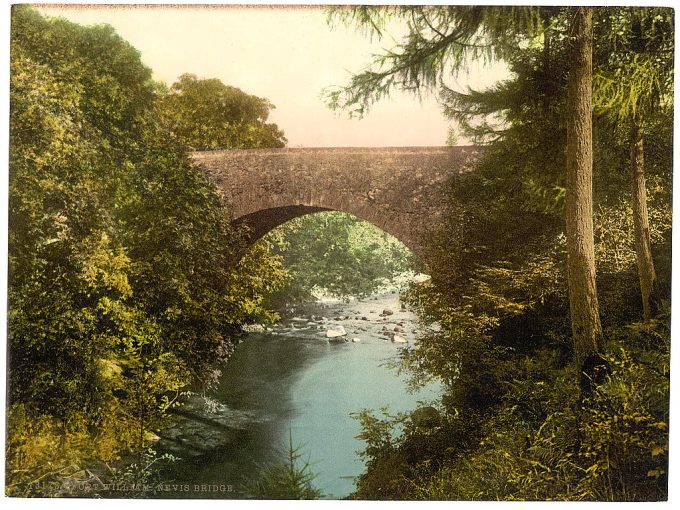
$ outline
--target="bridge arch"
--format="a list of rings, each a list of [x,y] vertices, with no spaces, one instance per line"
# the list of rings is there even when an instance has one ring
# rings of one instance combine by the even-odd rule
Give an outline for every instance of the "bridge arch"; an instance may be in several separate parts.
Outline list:
[[[426,263],[427,258],[424,248],[447,208],[446,184],[451,176],[471,170],[479,157],[479,147],[400,147],[396,148],[301,148],[237,150],[196,152],[192,157],[215,185],[224,199],[231,204],[234,223],[250,227],[253,242],[272,229],[294,218],[311,213],[330,210],[345,212],[371,223],[397,238]]]

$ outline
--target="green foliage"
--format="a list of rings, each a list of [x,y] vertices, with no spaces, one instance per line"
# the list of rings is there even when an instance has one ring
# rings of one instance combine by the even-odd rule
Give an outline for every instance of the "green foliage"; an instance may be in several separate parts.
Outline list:
[[[459,137],[457,131],[451,126],[450,125],[447,131],[447,137],[445,143],[446,146],[448,146],[452,147],[457,145],[459,140]]]
[[[463,135],[487,146],[475,171],[451,178],[446,220],[428,246],[431,283],[413,286],[403,298],[419,313],[421,333],[415,345],[402,352],[401,367],[411,372],[416,384],[435,376],[446,384],[438,428],[424,432],[407,419],[378,419],[366,414],[362,416],[368,470],[359,478],[356,499],[493,499],[656,500],[665,498],[668,392],[667,377],[668,331],[665,323],[637,324],[641,311],[636,272],[628,178],[628,138],[609,114],[594,118],[594,191],[598,290],[612,373],[597,386],[589,401],[579,406],[579,384],[572,365],[563,219],[566,82],[570,8],[539,8],[540,31],[523,30],[513,17],[497,21],[517,43],[510,50],[502,36],[490,42],[508,50],[502,55],[513,75],[486,90],[460,92],[446,87],[445,80],[463,64],[463,50],[450,41],[451,50],[431,44],[432,58],[422,51],[416,67],[406,44],[378,64],[391,73],[382,75],[375,69],[359,75],[334,97],[337,106],[364,108],[393,89],[439,88],[446,115],[457,122]],[[667,262],[658,270],[663,296],[669,296],[671,214],[670,99],[665,66],[672,37],[667,24],[673,13],[634,8],[614,8],[595,10],[596,34],[604,35],[610,26],[628,27],[632,16],[639,16],[650,31],[642,56],[655,67],[654,101],[645,103],[646,163],[650,193],[651,235],[656,255]],[[603,46],[595,52],[594,69],[605,77],[620,68],[622,86],[637,77],[623,57],[631,55],[631,40],[626,33],[611,35],[620,46]],[[359,9],[356,27],[380,32],[391,8]],[[407,38],[427,43],[418,20],[428,20],[439,8],[412,7],[402,11],[413,17]],[[440,41],[457,24],[433,25],[429,27],[431,40]],[[598,83],[603,95],[625,96],[629,93],[607,91],[603,81]],[[484,34],[484,18],[479,18],[480,35]],[[443,55],[460,60],[446,64]]]
[[[665,499],[667,493],[669,364],[668,329],[663,323],[648,323],[607,330],[612,372],[580,409],[577,404],[578,384],[570,367],[560,367],[544,357],[525,358],[516,366],[512,377],[504,380],[505,391],[494,411],[478,423],[479,429],[465,431],[465,442],[460,442],[455,429],[471,419],[467,411],[448,415],[438,426],[446,431],[443,443],[436,429],[429,429],[425,444],[431,448],[434,442],[445,455],[428,453],[416,439],[424,436],[414,420],[402,416],[379,419],[368,413],[361,413],[362,437],[368,444],[363,454],[368,460],[368,471],[361,476],[355,497],[363,499],[546,500],[654,501]],[[419,455],[414,458],[414,441]]]
[[[614,121],[626,125],[633,117],[644,117],[646,112],[656,109],[673,109],[673,82],[674,14],[671,8],[613,8],[600,10],[596,36],[599,42],[597,50],[599,59],[601,63],[594,77],[594,102],[599,111],[611,117]]]
[[[366,447],[358,454],[365,460],[367,469],[365,473],[360,476],[358,496],[365,494],[374,499],[404,499],[408,492],[404,477],[399,475],[407,468],[406,463],[398,453],[395,429],[401,425],[406,419],[406,414],[390,415],[386,409],[382,410],[384,418],[375,417],[369,410],[364,410],[356,414],[355,418],[361,423],[362,431],[357,437],[366,443]]]
[[[139,453],[137,460],[126,464],[118,468],[110,468],[108,473],[103,478],[97,477],[98,484],[93,484],[95,493],[85,493],[89,497],[94,497],[98,495],[110,495],[103,491],[108,485],[116,487],[116,496],[127,498],[143,498],[154,492],[163,482],[159,475],[162,464],[167,464],[179,460],[171,454],[160,454],[150,447]]]
[[[667,491],[668,437],[669,359],[669,333],[662,324],[630,324],[627,331],[620,333],[622,344],[613,343],[610,359],[613,368],[612,375],[597,391],[587,404],[587,411],[582,428],[583,437],[580,455],[587,466],[585,470],[586,475],[578,486],[587,499],[638,501],[664,499]],[[642,344],[647,349],[639,350]]]
[[[288,284],[274,296],[273,300],[300,301],[314,300],[314,293],[321,293],[337,297],[366,296],[393,282],[395,277],[408,270],[419,267],[418,263],[408,249],[396,239],[373,225],[348,214],[337,212],[323,212],[297,218],[280,227],[260,240],[255,246],[266,246],[279,256],[289,276]]]
[[[311,471],[309,461],[301,462],[301,446],[293,446],[292,434],[289,430],[289,443],[287,452],[279,454],[284,460],[260,468],[259,479],[246,485],[245,490],[246,497],[252,499],[303,500],[319,499],[323,497],[322,492],[313,486],[313,481],[317,476]]]
[[[110,459],[120,448],[121,443],[134,441],[127,427],[116,420],[107,423],[96,441],[91,441],[88,429],[88,420],[86,416],[72,417],[67,427],[63,421],[44,414],[36,417],[28,405],[14,404],[7,411],[7,429],[9,433],[7,437],[6,456],[7,474],[5,492],[7,496],[49,496],[61,490],[63,478],[78,471],[83,460],[89,458]]]
[[[367,6],[349,7],[342,6],[331,9],[328,21],[340,21],[379,38],[383,37],[390,22],[400,21],[408,25],[408,32],[395,47],[375,56],[367,70],[353,76],[347,86],[326,90],[326,100],[332,109],[346,109],[353,115],[363,116],[370,106],[395,90],[403,90],[419,94],[425,90],[439,88],[451,74],[460,72],[469,61],[490,61],[512,55],[519,44],[540,35],[543,29],[540,9],[526,6]]]
[[[275,124],[266,122],[270,111],[275,106],[266,99],[247,94],[237,88],[226,85],[217,79],[200,79],[190,74],[183,74],[160,101],[160,107],[164,121],[180,142],[193,150],[237,149],[247,148],[284,147],[286,142],[283,132]]]
[[[628,196],[624,195],[617,203],[613,203],[607,206],[601,206],[596,215],[596,253],[599,269],[606,273],[623,271],[635,264],[635,257],[633,233],[632,210]],[[650,236],[653,244],[659,246],[666,242],[665,238],[672,228],[672,209],[670,205],[671,196],[665,181],[662,177],[657,175],[647,181],[647,186],[650,220]]]
[[[247,268],[234,266],[242,247],[241,236],[229,224],[228,208],[159,120],[157,88],[137,52],[108,26],[82,27],[60,19],[45,19],[27,6],[15,6],[12,12],[10,109],[8,379],[10,411],[15,414],[9,426],[8,491],[21,493],[28,482],[91,459],[112,460],[128,448],[146,448],[148,431],[159,427],[187,384],[210,385],[219,377],[218,363],[228,358],[241,324],[275,316],[263,306],[264,295],[283,283],[280,262],[259,251],[251,257]],[[22,433],[32,429],[38,440]]]

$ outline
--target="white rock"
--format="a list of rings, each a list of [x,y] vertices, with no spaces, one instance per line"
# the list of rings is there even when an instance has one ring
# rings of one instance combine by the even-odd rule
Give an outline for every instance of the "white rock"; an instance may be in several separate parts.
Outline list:
[[[396,343],[407,343],[407,339],[399,335],[395,335],[392,337],[392,341]]]
[[[341,325],[334,329],[330,329],[326,331],[326,337],[331,338],[348,335],[347,334],[347,333],[342,325]]]
[[[361,339],[357,337],[353,337],[355,338],[352,338],[352,342],[357,343],[361,342]]]

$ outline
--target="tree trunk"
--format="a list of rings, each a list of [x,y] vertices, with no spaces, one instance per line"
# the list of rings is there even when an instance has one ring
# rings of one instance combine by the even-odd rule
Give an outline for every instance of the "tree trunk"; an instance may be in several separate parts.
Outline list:
[[[644,318],[649,319],[658,312],[657,293],[657,280],[652,256],[644,170],[644,154],[643,137],[641,128],[642,120],[638,114],[633,115],[630,140],[630,151],[632,203],[636,257],[642,297]]]
[[[567,176],[566,205],[567,265],[573,343],[577,365],[589,378],[601,359],[603,349],[602,332],[599,314],[599,307],[596,289],[592,206],[592,7],[574,7],[574,16],[571,26],[571,66],[568,79],[567,120],[567,152],[566,156]]]

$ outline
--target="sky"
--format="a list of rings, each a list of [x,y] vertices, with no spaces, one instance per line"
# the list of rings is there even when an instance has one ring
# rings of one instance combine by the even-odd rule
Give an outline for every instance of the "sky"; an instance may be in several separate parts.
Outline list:
[[[217,78],[248,93],[269,99],[276,106],[269,118],[285,131],[289,147],[378,146],[444,146],[450,122],[444,117],[433,93],[420,100],[411,94],[397,93],[375,104],[363,119],[349,119],[346,112],[332,112],[321,99],[324,88],[347,84],[352,73],[359,72],[370,63],[371,55],[394,45],[393,37],[375,42],[351,28],[340,26],[329,27],[322,7],[254,6],[239,7],[225,6],[53,6],[39,7],[45,15],[64,17],[80,24],[108,23],[140,52],[143,62],[153,70],[154,78],[170,85],[183,73],[192,73],[201,78]],[[462,77],[458,86],[485,86],[508,75],[506,67],[500,64],[488,68],[472,65],[468,76]],[[390,31],[395,38],[403,29],[395,25]]]

